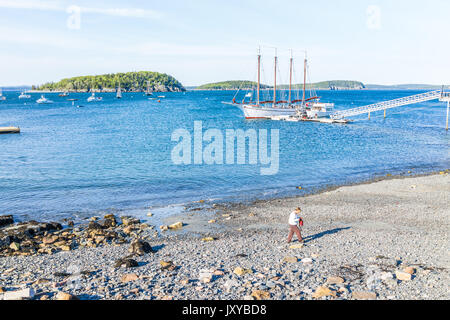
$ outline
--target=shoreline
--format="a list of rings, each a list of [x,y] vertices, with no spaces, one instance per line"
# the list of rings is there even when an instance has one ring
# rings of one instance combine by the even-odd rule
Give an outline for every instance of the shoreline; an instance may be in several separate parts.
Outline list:
[[[154,227],[129,219],[125,223],[100,229],[95,225],[111,221],[106,218],[90,224],[92,228],[76,230],[71,242],[101,240],[98,244],[72,247],[49,254],[0,257],[0,295],[11,294],[25,288],[34,289],[32,299],[59,299],[63,292],[83,299],[306,299],[449,299],[448,285],[449,281],[447,242],[448,236],[448,201],[450,193],[449,170],[440,174],[429,174],[411,177],[392,177],[378,181],[340,187],[311,195],[260,201],[249,204],[217,205],[208,213],[202,210],[191,210],[169,220],[183,223],[181,229],[157,232],[158,226]],[[296,206],[302,206],[305,225],[302,232],[305,241],[302,246],[296,241],[286,245],[287,227],[287,215]],[[66,228],[58,231],[47,231],[47,235],[70,238],[71,234]],[[114,231],[118,236],[109,242],[101,237]],[[132,259],[127,266],[116,266],[119,259]],[[145,245],[137,246],[138,240],[146,242],[152,250],[145,252]],[[47,249],[55,245],[50,244],[42,247]]]

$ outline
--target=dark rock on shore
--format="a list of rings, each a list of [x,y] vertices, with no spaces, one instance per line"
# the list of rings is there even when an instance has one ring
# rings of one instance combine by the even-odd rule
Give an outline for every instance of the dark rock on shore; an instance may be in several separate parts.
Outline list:
[[[2,215],[4,216],[0,216],[0,227],[3,227],[11,224],[14,223],[13,216],[11,215]]]

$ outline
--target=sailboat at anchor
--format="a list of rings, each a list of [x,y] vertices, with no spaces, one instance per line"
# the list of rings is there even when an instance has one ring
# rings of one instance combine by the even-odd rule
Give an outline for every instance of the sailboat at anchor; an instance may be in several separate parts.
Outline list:
[[[306,98],[306,87],[307,59],[305,53],[304,66],[304,72],[302,94],[300,99],[299,89],[293,92],[293,86],[292,82],[293,72],[293,64],[292,49],[289,66],[289,83],[288,96],[285,98],[285,92],[279,92],[277,86],[277,70],[278,58],[275,50],[274,65],[274,83],[271,95],[265,100],[261,99],[262,94],[261,85],[261,53],[258,49],[258,65],[256,89],[256,95],[253,96],[253,91],[246,94],[240,103],[235,100],[239,91],[235,95],[231,102],[224,102],[222,103],[235,106],[242,110],[246,119],[270,119],[278,117],[289,117],[294,115],[309,118],[327,117],[333,110],[334,104],[330,103],[323,103],[319,102],[320,97],[312,94],[309,98]],[[296,99],[293,93],[297,94]],[[255,96],[255,100],[252,99]]]

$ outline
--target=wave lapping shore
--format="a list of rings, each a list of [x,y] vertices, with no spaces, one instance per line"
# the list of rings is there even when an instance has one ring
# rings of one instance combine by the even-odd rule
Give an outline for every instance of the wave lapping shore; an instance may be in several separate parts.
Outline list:
[[[111,215],[87,225],[64,228],[58,224],[23,223],[16,225],[8,218],[0,219],[4,254],[0,259],[0,298],[8,299],[296,299],[449,299],[448,244],[450,179],[447,171],[437,175],[390,179],[367,184],[347,186],[309,196],[255,202],[251,205],[227,204],[212,204],[213,213],[195,209],[167,219],[168,231],[164,231],[132,218],[117,219]],[[301,206],[305,224],[302,231],[304,243],[286,243],[288,214],[297,206]]]

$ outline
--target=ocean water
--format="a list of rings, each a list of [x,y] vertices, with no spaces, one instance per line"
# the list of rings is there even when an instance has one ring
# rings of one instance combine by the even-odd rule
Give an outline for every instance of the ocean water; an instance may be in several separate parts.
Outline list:
[[[386,174],[401,174],[411,170],[416,173],[450,168],[449,137],[445,129],[446,104],[434,101],[387,110],[388,117],[384,120],[382,111],[371,114],[371,120],[367,122],[367,115],[356,117],[354,122],[348,125],[256,120],[244,120],[240,110],[232,106],[221,104],[221,101],[230,101],[235,92],[227,91],[193,91],[184,93],[163,93],[166,97],[159,103],[138,93],[124,93],[121,100],[115,99],[114,93],[102,93],[103,102],[86,103],[87,93],[72,93],[68,98],[79,98],[74,104],[55,94],[46,94],[54,103],[50,105],[38,105],[35,101],[40,95],[32,92],[32,99],[18,100],[19,92],[3,92],[8,100],[0,102],[0,126],[20,126],[22,134],[0,135],[0,214],[14,214],[18,219],[58,220],[65,218],[77,219],[107,212],[145,212],[149,207],[168,215],[182,205],[205,199],[240,201],[296,195],[329,186],[362,181]],[[194,121],[202,121],[203,128],[230,129],[279,129],[279,172],[274,175],[260,175],[260,165],[221,165],[174,165],[171,159],[171,152],[176,143],[170,140],[173,131],[182,127],[193,132]],[[334,102],[338,110],[419,93],[424,91],[364,91],[318,91],[323,101]]]

